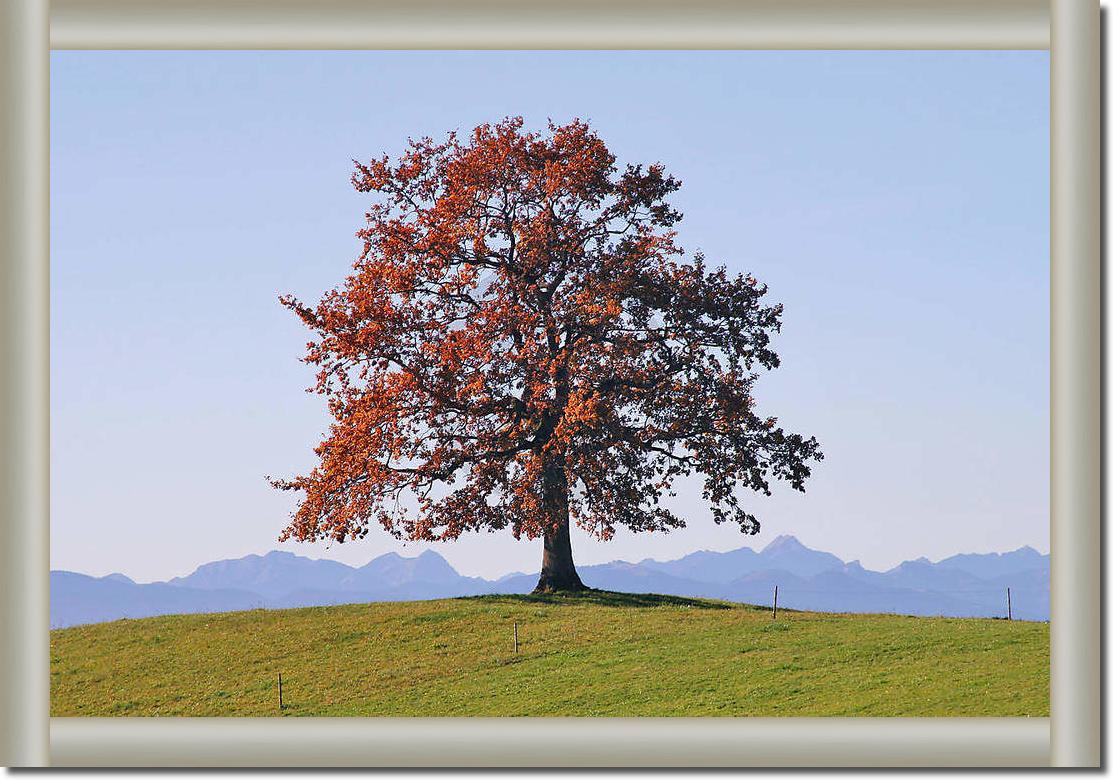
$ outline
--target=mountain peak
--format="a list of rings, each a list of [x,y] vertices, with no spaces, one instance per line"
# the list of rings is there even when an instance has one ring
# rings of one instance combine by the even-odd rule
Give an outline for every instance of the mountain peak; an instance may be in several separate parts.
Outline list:
[[[403,560],[403,556],[396,552],[391,551],[371,559],[364,567],[368,567],[376,563],[392,562],[398,560]]]
[[[930,567],[934,566],[929,559],[923,556],[918,558],[905,560],[888,570],[886,573],[905,572],[912,570],[919,570],[925,567]]]
[[[801,549],[805,547],[795,536],[783,534],[778,536],[767,545],[762,551],[764,553],[780,550],[786,550]]]

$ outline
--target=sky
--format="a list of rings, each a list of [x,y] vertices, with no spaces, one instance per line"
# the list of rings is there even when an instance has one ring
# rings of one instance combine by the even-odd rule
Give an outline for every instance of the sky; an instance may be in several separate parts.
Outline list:
[[[306,393],[314,372],[299,361],[309,332],[276,299],[285,292],[311,302],[343,279],[361,248],[355,237],[369,201],[349,185],[353,162],[400,151],[406,140],[521,115],[533,129],[579,117],[588,121],[622,162],[660,162],[681,180],[679,244],[735,272],[753,272],[785,307],[783,331],[774,342],[783,364],[757,384],[759,412],[776,415],[786,428],[818,437],[825,455],[802,495],[779,482],[772,497],[746,496],[763,527],[755,537],[713,523],[694,482],[674,502],[689,527],[666,535],[619,533],[607,544],[572,530],[577,563],[676,558],[698,549],[760,548],[782,533],[877,570],[911,558],[1033,547],[1049,551],[1049,61],[1047,52],[52,52],[51,79],[51,568],[153,581],[184,574],[207,561],[281,549],[358,565],[391,550],[410,556],[432,547],[465,575],[493,576],[540,567],[541,541],[515,541],[508,532],[474,534],[446,544],[404,544],[374,528],[363,541],[327,546],[276,542],[297,499],[264,480],[306,472],[328,420],[321,397]]]

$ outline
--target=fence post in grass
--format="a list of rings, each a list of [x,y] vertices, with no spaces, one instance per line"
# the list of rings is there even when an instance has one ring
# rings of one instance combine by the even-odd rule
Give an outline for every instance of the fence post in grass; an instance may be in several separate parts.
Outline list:
[[[282,676],[279,672],[278,680],[279,706],[281,711],[284,707],[283,702],[283,689]]]
[[[519,643],[518,640],[518,624],[516,621],[514,624],[514,653],[518,654]]]
[[[1011,588],[1007,587],[1006,589],[1007,601],[1007,608],[1008,620],[1011,621],[1012,620],[1011,599]]]
[[[773,604],[772,615],[772,619],[775,620],[777,612],[778,590],[778,586],[775,585],[774,589]]]

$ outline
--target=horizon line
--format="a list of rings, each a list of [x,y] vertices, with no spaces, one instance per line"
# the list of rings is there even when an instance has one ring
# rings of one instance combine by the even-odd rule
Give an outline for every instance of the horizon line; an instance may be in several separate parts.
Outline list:
[[[120,571],[115,571],[100,575],[89,574],[71,569],[60,569],[50,568],[49,573],[63,572],[72,573],[99,579],[119,575],[125,577],[137,585],[167,583],[174,579],[189,577],[203,566],[228,561],[238,561],[254,557],[263,558],[273,554],[287,555],[311,561],[326,561],[357,570],[375,561],[392,555],[407,560],[414,560],[428,553],[436,554],[460,576],[472,577],[494,583],[512,575],[528,575],[532,572],[510,571],[490,578],[481,576],[462,574],[444,554],[430,547],[412,556],[403,555],[397,551],[390,551],[374,556],[361,565],[353,565],[333,558],[312,556],[287,550],[272,549],[262,553],[249,553],[236,557],[217,558],[199,563],[186,573],[158,580],[140,581]],[[886,569],[869,569],[862,565],[859,559],[845,560],[835,553],[810,547],[793,534],[780,534],[759,549],[746,545],[726,550],[697,549],[674,558],[663,559],[645,558],[635,561],[617,558],[601,563],[578,564],[578,568],[624,563],[630,565],[639,565],[647,562],[670,563],[700,553],[724,555],[747,549],[760,555],[782,539],[791,539],[809,551],[831,555],[838,559],[845,566],[857,564],[866,571],[880,573],[891,571],[906,563],[924,561],[934,565],[960,555],[1005,555],[1029,549],[1044,557],[1050,557],[1050,550],[1044,552],[1032,544],[1024,544],[1009,550],[995,550],[984,552],[958,552],[933,560],[923,556],[905,559]]]

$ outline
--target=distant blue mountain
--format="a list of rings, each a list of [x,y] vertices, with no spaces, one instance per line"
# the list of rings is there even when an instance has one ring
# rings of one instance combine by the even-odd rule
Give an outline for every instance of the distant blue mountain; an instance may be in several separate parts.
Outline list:
[[[258,594],[246,591],[230,589],[199,590],[162,583],[142,584],[121,581],[118,574],[97,578],[66,571],[51,571],[50,576],[50,619],[52,628],[78,624],[103,622],[125,618],[138,618],[166,614],[200,613],[245,610],[263,606],[263,600]]]
[[[1048,620],[1050,609],[1050,558],[1028,547],[1005,553],[956,555],[935,563],[923,558],[905,562],[885,572],[867,570],[856,561],[846,563],[833,554],[810,549],[791,536],[780,536],[760,551],[745,547],[729,552],[699,551],[672,561],[615,562],[579,567],[580,576],[588,586],[608,590],[715,598],[762,605],[771,604],[775,586],[780,607],[831,612],[876,612],[963,617],[1004,617],[1006,608],[1005,589],[1011,589],[1014,619]],[[410,559],[391,552],[359,567],[277,551],[204,564],[187,576],[160,583],[138,584],[120,573],[97,578],[71,572],[51,572],[51,625],[55,627],[157,615],[439,598],[496,593],[527,593],[536,585],[537,574],[513,573],[493,581],[459,575],[443,557],[430,550]]]
[[[983,579],[991,579],[1027,571],[1047,568],[1048,556],[1041,554],[1030,546],[1025,546],[1008,553],[962,554],[951,556],[934,565],[943,568],[965,571]]]
[[[437,552],[427,551],[409,559],[392,552],[378,557],[361,567],[353,567],[336,561],[311,559],[283,551],[273,551],[262,556],[256,555],[204,564],[188,576],[171,579],[168,584],[202,590],[231,589],[248,591],[258,594],[265,605],[272,608],[380,600],[407,600],[494,592],[488,580],[460,576]]]
[[[170,585],[204,590],[235,589],[249,590],[266,598],[280,597],[294,589],[331,590],[339,588],[344,579],[352,573],[352,567],[330,560],[314,560],[283,551],[273,551],[265,555],[249,555],[239,559],[218,561],[202,565],[189,575],[168,580]]]
[[[374,559],[364,566],[354,571],[342,584],[343,589],[355,589],[376,590],[383,587],[400,588],[417,585],[433,587],[436,591],[442,586],[459,586],[462,582],[474,579],[461,577],[443,557],[432,551],[426,551],[415,557],[406,558],[394,553],[389,553]],[[476,578],[474,584],[487,583]]]
[[[651,559],[640,562],[643,566],[675,576],[706,582],[728,583],[747,573],[776,569],[788,571],[800,576],[811,576],[830,569],[844,566],[843,561],[829,553],[816,551],[806,547],[793,536],[781,535],[768,544],[760,553],[746,547],[727,552],[698,551],[678,560],[659,562]]]

